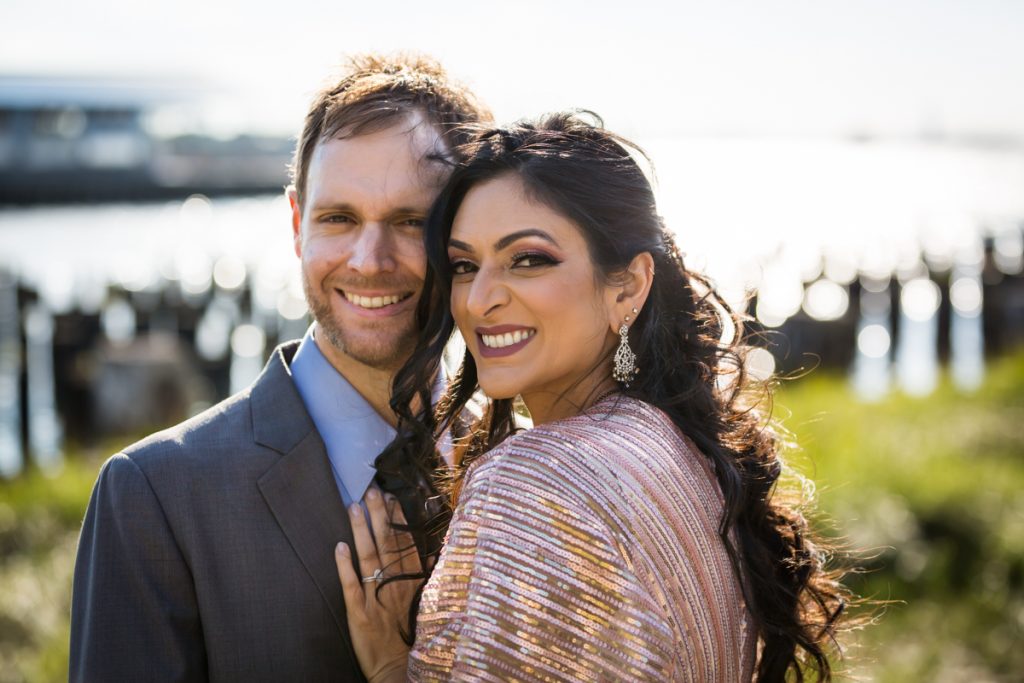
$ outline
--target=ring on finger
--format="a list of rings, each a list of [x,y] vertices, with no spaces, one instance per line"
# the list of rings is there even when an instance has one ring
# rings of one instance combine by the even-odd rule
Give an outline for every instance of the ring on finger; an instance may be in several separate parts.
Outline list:
[[[382,568],[377,568],[372,575],[365,577],[361,579],[363,583],[374,583],[379,582],[385,578],[383,572]]]

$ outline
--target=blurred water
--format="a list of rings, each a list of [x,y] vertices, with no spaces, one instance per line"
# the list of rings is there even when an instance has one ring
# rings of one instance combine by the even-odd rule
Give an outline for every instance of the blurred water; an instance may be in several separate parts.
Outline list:
[[[857,270],[892,272],[902,260],[923,252],[949,261],[958,250],[1024,215],[1024,154],[1019,150],[983,150],[910,143],[859,143],[827,140],[693,139],[655,139],[642,141],[655,163],[660,208],[690,262],[718,279],[720,285],[733,292],[761,284],[766,262],[791,279],[810,281],[824,270],[831,276],[852,278]],[[161,277],[180,279],[187,288],[203,292],[218,271],[226,281],[238,277],[240,264],[266,281],[284,282],[295,273],[289,210],[283,195],[209,200],[199,197],[179,202],[0,209],[0,260],[40,286],[52,308],[59,311],[76,301],[93,298],[109,279],[140,290]]]
[[[952,377],[957,386],[967,390],[975,390],[981,386],[984,373],[984,339],[982,325],[982,286],[979,267],[977,263],[955,265],[953,272],[951,291],[951,305],[952,309],[950,334],[951,358],[950,362]]]
[[[889,323],[891,305],[888,291],[889,281],[875,283],[867,279],[862,284],[860,299],[861,314],[856,333],[856,353],[852,370],[852,380],[854,388],[860,396],[868,400],[879,399],[888,392],[891,382],[891,361],[892,331]]]
[[[896,356],[897,377],[901,388],[908,394],[914,396],[923,396],[932,392],[938,383],[938,311],[941,295],[937,285],[925,277],[919,277],[904,283],[901,289],[899,335]]]
[[[949,262],[958,250],[977,243],[981,235],[1008,233],[1024,215],[1024,150],[987,150],[919,143],[859,143],[829,140],[655,140],[647,145],[659,178],[659,204],[669,224],[679,235],[679,246],[730,289],[759,284],[765,263],[774,263],[777,271],[808,281],[823,269],[832,277],[850,282],[858,270],[888,274],[909,258],[918,259],[921,253]]]
[[[162,278],[181,281],[185,291],[203,292],[211,285],[216,260],[228,254],[261,271],[293,270],[296,262],[291,246],[289,215],[286,199],[266,196],[209,200],[202,197],[162,203],[83,205],[54,207],[9,208],[0,212],[0,260],[39,289],[51,308],[59,313],[78,303],[93,308],[103,299],[105,283],[115,282],[132,291],[146,289]]]

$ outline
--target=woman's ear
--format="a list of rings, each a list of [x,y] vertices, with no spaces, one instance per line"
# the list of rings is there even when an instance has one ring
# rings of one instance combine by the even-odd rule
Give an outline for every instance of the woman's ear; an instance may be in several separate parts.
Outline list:
[[[609,300],[608,305],[610,329],[616,334],[623,323],[631,327],[637,316],[643,309],[652,287],[654,275],[654,264],[652,255],[648,252],[642,252],[635,256],[627,268],[619,275],[617,284],[609,288]]]

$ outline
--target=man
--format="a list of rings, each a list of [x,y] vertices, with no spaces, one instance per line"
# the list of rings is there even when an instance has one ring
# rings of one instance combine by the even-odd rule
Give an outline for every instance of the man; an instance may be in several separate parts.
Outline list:
[[[388,404],[391,379],[411,350],[416,333],[414,312],[426,269],[420,225],[447,174],[442,161],[460,140],[456,126],[488,116],[469,93],[450,82],[438,64],[424,58],[355,58],[345,79],[316,96],[297,145],[290,196],[295,252],[300,257],[307,299],[316,321],[303,340],[280,346],[252,387],[187,422],[147,438],[111,458],[100,472],[83,526],[74,578],[70,670],[72,681],[363,681],[351,648],[333,555],[337,541],[353,542],[345,507],[375,493],[373,461],[394,435],[394,417]],[[423,494],[409,487],[396,491],[407,514],[423,511]]]

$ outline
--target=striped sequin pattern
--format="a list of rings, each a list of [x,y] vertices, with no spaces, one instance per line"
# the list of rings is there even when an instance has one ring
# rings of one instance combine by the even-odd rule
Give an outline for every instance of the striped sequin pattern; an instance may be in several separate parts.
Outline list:
[[[750,681],[756,647],[738,580],[717,530],[723,501],[708,462],[659,410],[636,400],[613,395],[576,417],[543,425],[510,438],[471,465],[449,529],[446,545],[422,597],[415,645],[410,657],[411,680],[549,681]]]

